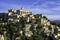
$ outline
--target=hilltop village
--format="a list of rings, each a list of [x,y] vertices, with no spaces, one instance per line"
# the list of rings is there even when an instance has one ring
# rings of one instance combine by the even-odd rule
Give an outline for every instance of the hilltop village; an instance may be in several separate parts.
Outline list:
[[[17,10],[11,9],[7,11],[9,12],[5,13],[0,13],[0,40],[60,40],[60,27],[56,25],[51,24],[50,20],[46,18],[46,16],[41,15],[43,14],[34,14],[31,12],[23,8]]]

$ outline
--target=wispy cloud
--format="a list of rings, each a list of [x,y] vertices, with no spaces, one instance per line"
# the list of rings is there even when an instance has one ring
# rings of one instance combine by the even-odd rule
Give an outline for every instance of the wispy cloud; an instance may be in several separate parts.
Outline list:
[[[39,2],[41,1],[39,0],[35,1],[31,6],[30,4],[30,9],[32,7]]]
[[[46,2],[44,2],[44,3],[42,2],[42,4],[41,5],[38,4],[33,6],[32,8],[30,8],[33,12],[35,12],[35,13],[44,13],[44,14],[49,14],[52,15],[52,14],[57,14],[57,15],[60,14],[60,2],[55,2],[55,1],[46,1]],[[57,13],[58,13],[58,14]]]

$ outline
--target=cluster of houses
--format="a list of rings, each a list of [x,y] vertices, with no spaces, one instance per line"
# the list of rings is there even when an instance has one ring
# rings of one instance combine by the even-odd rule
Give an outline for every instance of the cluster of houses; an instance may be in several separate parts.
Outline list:
[[[35,32],[39,34],[44,36],[41,37],[45,37],[46,40],[48,40],[48,37],[51,37],[52,39],[53,40],[60,40],[60,27],[56,25],[52,25],[50,21],[44,16],[41,14],[31,14],[33,13],[23,8],[22,8],[18,10],[13,10],[11,9],[7,11],[9,12],[5,13],[0,13],[0,20],[2,20],[2,18],[7,18],[7,22],[1,23],[0,24],[3,25],[8,25],[10,23],[21,23],[22,25],[23,26],[19,25],[20,28],[22,28],[19,32],[21,35],[26,35],[24,36],[30,37],[35,34],[33,33]],[[3,34],[0,34],[0,40],[6,40],[6,35],[4,35],[8,32],[6,31],[5,30]],[[19,36],[15,38],[16,40],[20,40],[20,37]],[[21,26],[22,27],[20,27],[20,26]],[[13,40],[14,40],[15,39],[13,39]]]

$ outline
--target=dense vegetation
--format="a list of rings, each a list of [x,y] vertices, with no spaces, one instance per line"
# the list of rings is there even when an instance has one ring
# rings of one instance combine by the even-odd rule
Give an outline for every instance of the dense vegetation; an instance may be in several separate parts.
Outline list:
[[[47,36],[44,32],[44,29],[41,28],[45,25],[41,25],[40,22],[41,24],[41,20],[37,17],[41,15],[35,15],[36,21],[37,22],[32,22],[35,20],[30,20],[30,22],[28,23],[27,21],[26,23],[26,18],[22,17],[18,19],[21,21],[17,22],[14,22],[16,23],[9,21],[8,22],[8,18],[0,18],[0,35],[4,35],[4,39],[7,40],[17,40],[15,39],[22,40],[54,40],[54,36],[52,34],[48,34],[51,36]],[[23,31],[22,35],[21,33],[20,35],[20,31],[23,30],[24,32],[25,23],[26,24],[32,23],[33,25],[32,26],[33,28],[34,23],[35,24],[38,24],[38,27],[36,28],[37,30],[35,32],[32,27],[32,31],[33,30],[33,35],[30,37],[25,36]],[[51,24],[60,26],[60,24],[59,24],[55,22],[51,22]],[[47,19],[45,16],[43,17]],[[50,25],[49,28],[50,29],[51,29]],[[41,32],[41,30],[42,30],[42,31]],[[56,31],[55,32],[56,34]]]
[[[25,36],[24,33],[22,36],[19,32],[19,31],[24,29],[22,27],[26,26],[24,24],[26,23],[24,19],[21,19],[20,22],[15,22],[17,23],[8,22],[8,20],[7,22],[8,18],[0,18],[0,35],[4,35],[4,40],[16,40],[17,37],[19,37],[18,40],[43,40],[42,36],[37,34],[38,33],[33,33],[35,34],[30,37]],[[4,23],[5,23],[5,24],[4,25]]]

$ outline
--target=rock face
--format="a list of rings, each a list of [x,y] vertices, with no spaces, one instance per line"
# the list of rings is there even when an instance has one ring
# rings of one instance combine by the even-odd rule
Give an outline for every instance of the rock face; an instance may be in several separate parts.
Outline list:
[[[8,11],[8,18],[7,19],[5,19],[6,17],[4,19],[0,18],[1,21],[3,20],[4,22],[3,23],[0,23],[1,26],[3,25],[3,27],[0,27],[1,29],[0,31],[2,31],[3,34],[2,36],[0,36],[0,40],[10,40],[11,39],[11,40],[20,40],[21,39],[21,36],[32,37],[32,35],[36,35],[37,34],[37,35],[41,35],[43,37],[44,40],[59,40],[60,39],[60,27],[56,25],[52,25],[51,22],[44,16],[42,14],[32,14],[32,12],[25,10],[24,8],[22,8],[18,10],[13,10],[12,9]],[[3,32],[5,31],[6,33]],[[5,35],[3,36],[3,35]],[[6,38],[4,39],[4,38]],[[5,20],[4,19],[5,19]],[[7,21],[6,21],[7,20]],[[50,39],[49,39],[50,38]]]
[[[4,40],[4,36],[2,35],[0,35],[0,40]]]

